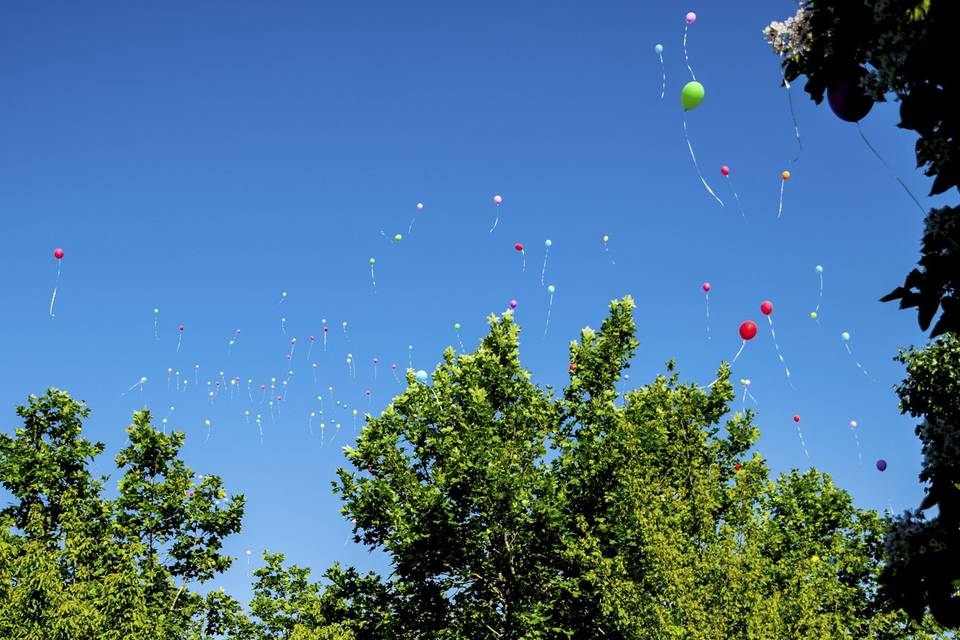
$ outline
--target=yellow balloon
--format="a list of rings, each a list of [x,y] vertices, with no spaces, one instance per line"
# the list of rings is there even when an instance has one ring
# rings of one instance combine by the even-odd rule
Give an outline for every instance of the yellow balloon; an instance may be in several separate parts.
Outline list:
[[[609,237],[608,235],[604,235],[602,239],[604,243],[607,243],[609,239]]]
[[[811,319],[817,319],[818,316],[816,312],[812,312],[809,314]]]

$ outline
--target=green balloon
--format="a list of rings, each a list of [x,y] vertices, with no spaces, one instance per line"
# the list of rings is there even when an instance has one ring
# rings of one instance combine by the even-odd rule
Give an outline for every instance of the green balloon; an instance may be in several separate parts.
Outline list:
[[[690,111],[697,107],[703,100],[705,92],[704,86],[700,83],[695,81],[691,81],[684,86],[681,93],[681,103],[685,111]]]

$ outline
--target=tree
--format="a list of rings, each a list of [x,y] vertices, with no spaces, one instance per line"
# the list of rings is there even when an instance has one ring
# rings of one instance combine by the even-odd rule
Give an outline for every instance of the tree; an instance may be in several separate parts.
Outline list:
[[[785,81],[792,81],[804,74],[807,78],[805,89],[818,105],[828,89],[863,73],[861,86],[873,100],[881,101],[891,92],[900,103],[900,128],[917,131],[916,163],[933,179],[931,196],[960,186],[960,74],[956,72],[954,31],[960,17],[960,4],[952,0],[807,0],[801,2],[797,14],[784,22],[774,22],[764,31],[776,52],[781,55]],[[884,297],[882,301],[899,300],[901,308],[917,308],[920,328],[925,332],[940,309],[942,314],[932,331],[932,338],[949,331],[960,332],[960,210],[953,206],[932,209],[926,216],[919,268],[911,271],[903,284]]]
[[[258,612],[267,638],[334,637],[322,634],[349,632],[353,638],[800,638],[878,638],[939,637],[929,619],[913,623],[900,611],[881,611],[876,594],[885,525],[875,512],[854,508],[850,497],[822,473],[795,471],[772,481],[760,454],[747,455],[758,436],[751,412],[727,414],[734,393],[725,364],[709,389],[681,383],[672,363],[653,383],[621,395],[615,387],[636,348],[631,298],[614,301],[599,333],[587,328],[570,347],[570,378],[561,395],[535,385],[519,361],[519,330],[510,313],[490,319],[490,331],[475,353],[456,356],[451,348],[427,385],[408,374],[408,387],[378,418],[369,417],[355,448],[343,447],[353,469],[339,469],[335,490],[344,497],[343,514],[353,520],[355,541],[385,552],[392,570],[388,577],[358,576],[334,567],[330,588],[310,587],[302,570],[282,568],[276,556],[259,575],[267,606]]]
[[[103,443],[91,443],[82,436],[82,423],[90,411],[63,391],[50,388],[43,397],[32,396],[17,411],[24,424],[12,435],[0,433],[0,482],[13,499],[0,513],[0,638],[106,639],[187,638],[219,637],[218,620],[234,603],[218,593],[204,598],[188,589],[190,582],[207,580],[228,567],[232,559],[219,553],[224,537],[239,530],[243,512],[243,496],[226,498],[220,479],[211,475],[196,482],[194,475],[177,457],[184,438],[183,433],[163,434],[152,428],[148,411],[136,412],[128,429],[130,443],[115,459],[122,475],[116,500],[107,500],[102,493],[106,478],[93,478],[88,466],[104,449]]]
[[[887,538],[888,562],[882,577],[884,591],[893,603],[919,618],[927,608],[942,624],[960,628],[960,409],[956,400],[960,395],[960,342],[955,335],[947,335],[923,349],[902,351],[898,359],[907,366],[907,379],[897,388],[902,412],[923,419],[915,429],[923,445],[923,462],[920,480],[927,483],[926,497],[917,510],[906,513],[893,521]],[[923,513],[935,507],[938,513],[928,521]]]

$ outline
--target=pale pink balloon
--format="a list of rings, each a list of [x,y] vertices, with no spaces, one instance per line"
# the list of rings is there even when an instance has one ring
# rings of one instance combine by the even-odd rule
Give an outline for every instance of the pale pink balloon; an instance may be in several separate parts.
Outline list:
[[[686,24],[691,25],[695,23],[697,17],[695,13],[691,11],[686,14],[685,18]]]
[[[511,300],[510,303],[510,307],[511,309],[515,309],[517,307],[518,303],[516,300]]]
[[[493,200],[496,205],[500,205],[502,202],[502,197],[499,195],[495,195],[493,199]]]

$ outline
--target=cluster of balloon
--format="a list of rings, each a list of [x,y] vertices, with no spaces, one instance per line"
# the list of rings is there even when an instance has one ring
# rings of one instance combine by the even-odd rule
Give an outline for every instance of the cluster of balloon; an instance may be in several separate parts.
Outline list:
[[[552,240],[546,239],[544,243],[545,251],[542,269],[541,274],[541,285],[545,284],[544,283],[545,277],[545,272],[549,255],[549,251],[552,244]]]
[[[819,292],[817,304],[815,310],[810,313],[810,318],[814,320],[819,324],[819,320],[818,320],[820,308],[822,303],[823,291],[823,267],[820,265],[816,265],[815,270],[819,279]]]
[[[615,266],[615,261],[612,254],[609,249],[608,243],[609,243],[609,235],[602,235],[602,242],[605,252],[610,260],[611,264]]]
[[[682,125],[684,137],[692,160],[698,175],[702,183],[707,191],[721,206],[725,206],[723,202],[712,189],[706,180],[701,171],[689,137],[686,119],[686,113],[693,110],[700,105],[704,98],[705,92],[704,86],[700,83],[694,80],[684,85],[681,92],[681,103],[684,113],[682,119]]]
[[[702,285],[702,289],[704,293],[706,312],[706,334],[709,341],[711,339],[710,330],[710,321],[709,298],[709,293],[711,289],[711,284],[708,282],[704,282]]]
[[[465,352],[465,349],[462,340],[460,332],[461,326],[459,322],[455,322],[454,327],[456,334],[457,339],[460,346],[461,352]]]
[[[686,13],[684,21],[685,22],[684,27],[683,43],[684,57],[692,78],[695,82],[696,79],[689,62],[687,50],[687,39],[689,27],[694,24],[697,18],[696,14],[693,11]]]
[[[760,306],[761,311],[766,318],[767,318],[775,348],[778,357],[785,370],[786,376],[789,382],[791,376],[790,371],[785,362],[778,344],[772,319],[772,314],[774,309],[772,301],[764,300]]]
[[[742,353],[748,341],[752,340],[756,336],[758,329],[756,323],[748,320],[741,323],[738,330],[742,343],[731,364],[735,363]]]
[[[663,45],[658,43],[654,48],[655,52],[658,56],[660,61],[662,74],[662,86],[661,99],[663,99],[665,95],[666,78],[665,67],[663,57]]]
[[[372,285],[374,292],[376,292],[376,285],[374,267],[376,261],[374,257],[370,257],[369,260],[370,269],[370,273]]]
[[[782,216],[784,188],[786,183],[791,177],[790,171],[784,170],[781,174],[780,194],[778,214],[778,220]]]
[[[496,194],[493,198],[496,210],[496,215],[494,223],[490,230],[491,234],[494,231],[499,222],[500,212],[500,207],[503,201],[502,196]]]
[[[545,329],[544,335],[547,335],[549,328],[550,319],[551,315],[553,299],[556,290],[555,286],[551,284],[547,288],[547,292],[549,295],[548,309],[547,313]]]
[[[857,420],[851,420],[849,424],[854,438],[857,450],[858,458],[858,464],[862,466],[862,456],[860,444],[858,435],[856,429],[858,425]]]
[[[408,227],[408,235],[412,234],[412,228],[415,222],[415,215],[411,220],[411,221]],[[424,206],[423,202],[418,202],[416,205],[416,209],[418,212],[423,210]]]
[[[800,415],[794,415],[793,418],[794,423],[797,425],[797,431],[801,444],[801,445],[806,457],[809,459],[809,454],[805,444],[804,438],[799,424],[800,422]]]
[[[720,169],[721,174],[727,181],[729,185],[737,203],[738,209],[744,219],[745,219],[745,214],[742,208],[741,202],[732,180],[730,176],[731,172],[729,166],[723,165]]]
[[[58,289],[61,272],[62,260],[65,254],[63,248],[58,247],[53,250],[53,255],[57,262],[57,269],[55,283],[52,294],[49,307],[49,314],[52,320],[55,318],[54,307]]]
[[[525,272],[525,256],[524,245],[521,243],[515,243],[514,249],[521,254],[522,264],[522,271]]]
[[[876,381],[856,358],[852,352],[849,344],[851,337],[849,332],[845,331],[841,333],[841,340],[846,351],[857,367],[859,369],[870,379],[876,382]]]

